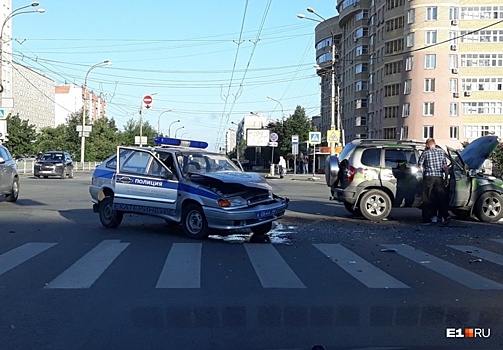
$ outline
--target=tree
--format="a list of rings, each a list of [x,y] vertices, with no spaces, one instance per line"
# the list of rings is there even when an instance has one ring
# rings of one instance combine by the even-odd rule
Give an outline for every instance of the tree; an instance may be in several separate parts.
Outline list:
[[[94,122],[92,131],[86,145],[86,157],[88,161],[101,161],[105,159],[116,151],[116,147],[120,144],[120,137],[114,120],[105,117],[99,119]]]
[[[68,146],[66,134],[67,129],[66,125],[61,124],[56,127],[48,127],[42,128],[40,133],[37,138],[36,149],[36,153],[50,151],[67,151],[73,155],[74,154],[67,149]]]
[[[121,135],[121,139],[120,140],[122,145],[126,145],[131,146],[135,145],[135,136],[140,136],[139,127],[139,123],[132,118],[127,121],[125,127],[124,125],[124,130]],[[153,140],[157,133],[156,129],[152,127],[148,121],[142,123],[142,136],[147,137],[147,144],[145,145],[153,146],[154,144]]]
[[[36,139],[36,126],[33,124],[29,124],[29,120],[21,120],[18,114],[14,116],[10,115],[7,118],[7,128],[9,136],[9,140],[5,143],[8,148],[13,155],[31,155],[35,153],[35,148],[34,143]]]

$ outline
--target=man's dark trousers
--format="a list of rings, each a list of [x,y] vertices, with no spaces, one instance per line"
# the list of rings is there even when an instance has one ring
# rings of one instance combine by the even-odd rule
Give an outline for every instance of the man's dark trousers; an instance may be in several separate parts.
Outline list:
[[[433,216],[437,216],[437,211],[440,218],[448,218],[448,213],[446,203],[446,191],[444,187],[444,180],[442,177],[432,176],[427,176],[423,178],[422,205],[422,218],[423,222],[430,222]]]

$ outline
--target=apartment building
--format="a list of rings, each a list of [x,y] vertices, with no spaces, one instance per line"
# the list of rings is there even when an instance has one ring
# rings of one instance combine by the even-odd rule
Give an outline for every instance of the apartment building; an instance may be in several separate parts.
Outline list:
[[[436,138],[439,144],[459,147],[461,143],[491,133],[503,137],[503,6],[480,0],[459,1],[434,3],[422,0],[344,0],[337,2],[338,16],[330,18],[316,27],[316,53],[322,90],[321,99],[322,122],[328,128],[327,113],[331,113],[327,97],[331,95],[331,89],[337,88],[335,108],[339,114],[345,142],[358,138],[411,139],[423,140],[430,137]],[[327,50],[332,39],[336,45],[335,70],[336,74],[335,85],[327,82],[328,59]]]
[[[106,100],[100,95],[98,95],[91,91],[84,89],[84,87],[72,84],[63,84],[55,87],[55,96],[56,106],[55,117],[56,125],[62,124],[66,124],[67,118],[73,113],[77,113],[81,111],[84,105],[84,95],[85,93],[86,112],[86,116],[92,123],[99,118],[103,118],[105,115]]]

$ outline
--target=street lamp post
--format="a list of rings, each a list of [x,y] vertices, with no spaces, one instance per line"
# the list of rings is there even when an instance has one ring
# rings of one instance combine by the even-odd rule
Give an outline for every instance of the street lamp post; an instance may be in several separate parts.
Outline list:
[[[241,139],[239,138],[238,137],[239,124],[235,123],[236,122],[231,121],[231,124],[233,124],[237,126],[236,133],[236,157],[239,163],[240,158],[239,157],[239,148]]]
[[[81,146],[81,155],[80,160],[81,158],[82,167],[85,160],[85,124],[86,120],[87,98],[87,81],[89,73],[95,68],[106,65],[110,65],[112,63],[108,60],[104,60],[106,61],[100,62],[90,67],[87,72],[85,78],[83,92],[83,111],[82,115]]]
[[[283,134],[284,135],[280,135],[283,137],[285,136],[283,131],[284,127],[284,111],[282,103],[278,100],[271,97],[272,96],[267,96],[267,98],[273,101],[280,105],[282,113],[281,116],[281,126]],[[271,152],[271,161],[270,174],[273,175],[274,175],[274,148],[276,147],[271,147],[272,151]],[[295,161],[295,156],[294,158],[294,163]],[[295,167],[295,162],[294,164],[294,169]]]
[[[171,125],[174,125],[172,124],[180,122],[180,120],[175,120],[177,121],[174,121],[169,124],[168,131],[168,137],[170,137],[170,131]]]
[[[176,139],[177,133],[179,130],[184,129],[184,126],[182,126],[178,128],[175,130],[174,138],[175,137]]]
[[[165,113],[170,112],[173,110],[169,109],[167,110],[166,110],[160,113],[158,117],[157,130],[157,134],[159,137],[161,133],[160,132],[160,119],[161,115]]]
[[[34,13],[44,13],[46,9],[40,9],[29,11],[20,11],[30,7],[35,7],[39,6],[39,2],[31,2],[30,4],[20,7],[14,10],[6,16],[2,24],[0,34],[0,93],[2,93],[4,89],[3,86],[3,77],[2,73],[3,57],[3,35],[5,26],[10,19],[16,15]],[[6,59],[9,63],[11,60],[11,58]],[[0,107],[2,105],[0,99]]]
[[[334,131],[339,129],[339,122],[340,121],[336,120],[335,105],[336,96],[335,91],[336,90],[335,83],[335,77],[336,71],[335,67],[336,63],[335,54],[336,49],[335,42],[335,35],[330,26],[327,23],[326,27],[330,32],[332,36],[331,45],[331,126],[331,130]],[[313,14],[320,18],[322,21],[315,19],[307,17],[302,14],[297,15],[297,17],[302,19],[306,19],[320,23],[326,22],[326,19],[320,15],[312,8],[308,6],[307,11]],[[335,154],[335,143],[330,141],[330,154],[333,155]],[[337,140],[337,144],[338,144],[340,140]],[[337,117],[338,120],[338,114]]]

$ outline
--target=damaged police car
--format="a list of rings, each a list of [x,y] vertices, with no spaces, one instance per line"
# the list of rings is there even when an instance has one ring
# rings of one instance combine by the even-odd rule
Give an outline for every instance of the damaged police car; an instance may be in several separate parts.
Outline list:
[[[261,174],[243,172],[229,158],[222,154],[208,152],[203,149],[207,147],[207,142],[182,140],[164,137],[155,137],[156,147],[132,147],[118,146],[117,153],[100,164],[95,170],[92,177],[92,183],[89,189],[93,204],[93,210],[98,213],[101,222],[105,228],[115,228],[119,226],[125,213],[134,213],[151,215],[161,217],[167,221],[180,224],[186,236],[196,239],[206,238],[213,229],[224,233],[235,230],[250,229],[254,234],[265,235],[271,230],[273,221],[282,217],[288,205],[288,199],[274,195],[269,184]]]

